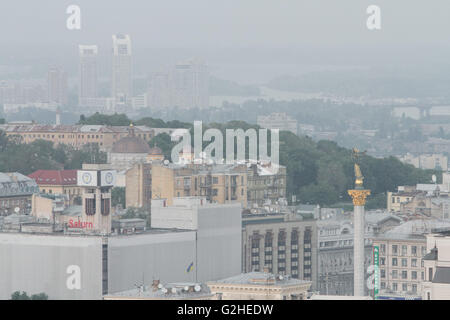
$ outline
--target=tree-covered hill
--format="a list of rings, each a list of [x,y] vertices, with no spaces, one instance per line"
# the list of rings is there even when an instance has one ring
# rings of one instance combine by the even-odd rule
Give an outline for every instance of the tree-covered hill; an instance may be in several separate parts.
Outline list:
[[[354,170],[350,149],[343,148],[331,141],[322,141],[316,142],[305,136],[298,136],[288,132],[280,132],[280,164],[287,166],[287,192],[290,200],[293,194],[303,203],[317,203],[323,205],[330,205],[340,202],[350,201],[346,190],[354,188]],[[414,185],[418,183],[430,183],[432,176],[436,171],[416,169],[411,165],[403,164],[396,158],[392,157],[379,159],[369,156],[364,156],[361,165],[361,169],[365,178],[364,186],[372,191],[371,199],[377,201],[377,206],[385,206],[385,199],[383,195],[388,191],[395,191],[399,185]],[[132,121],[124,115],[113,115],[109,116],[97,114],[87,118],[82,118],[80,123],[96,124],[125,125]],[[193,124],[177,121],[165,121],[148,117],[133,122],[136,124],[162,128],[190,128],[192,133]],[[209,128],[216,128],[222,131],[224,138],[226,129],[236,129],[240,128],[244,130],[251,128],[260,129],[257,125],[249,124],[243,121],[231,121],[226,123],[215,123],[203,124],[203,133]],[[173,147],[176,143],[171,141],[167,134],[162,134],[155,137],[150,142],[151,147],[156,145],[162,149],[165,156],[169,158]],[[4,171],[2,167],[2,161],[0,156],[0,171]],[[205,147],[209,142],[204,142]]]

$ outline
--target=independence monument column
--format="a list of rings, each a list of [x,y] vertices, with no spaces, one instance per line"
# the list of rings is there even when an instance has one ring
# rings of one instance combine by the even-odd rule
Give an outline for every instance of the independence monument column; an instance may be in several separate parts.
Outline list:
[[[364,296],[365,272],[364,268],[365,252],[364,238],[365,232],[364,206],[366,201],[366,197],[370,194],[370,190],[365,190],[363,186],[363,176],[359,165],[359,161],[362,153],[357,150],[359,149],[353,148],[352,157],[355,162],[354,164],[355,178],[355,189],[351,190],[348,190],[348,194],[352,197],[354,208],[354,260],[354,296]]]

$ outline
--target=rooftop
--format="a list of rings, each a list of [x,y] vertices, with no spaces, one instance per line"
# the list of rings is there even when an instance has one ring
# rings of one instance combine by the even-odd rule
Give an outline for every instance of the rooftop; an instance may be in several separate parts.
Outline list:
[[[239,275],[216,281],[211,281],[210,284],[216,284],[220,283],[225,284],[243,284],[250,285],[273,286],[289,286],[306,284],[310,284],[310,281],[301,280],[292,278],[289,276],[274,275],[274,274],[263,272],[252,272],[248,273],[243,273]]]
[[[77,170],[38,170],[29,175],[29,177],[36,181],[37,185],[77,185]]]
[[[105,296],[105,299],[123,298],[124,299],[177,299],[175,300],[184,299],[193,299],[212,296],[211,292],[207,286],[195,283],[172,283],[164,285],[160,284],[156,286],[149,287],[145,286],[137,287],[137,288],[112,294]]]

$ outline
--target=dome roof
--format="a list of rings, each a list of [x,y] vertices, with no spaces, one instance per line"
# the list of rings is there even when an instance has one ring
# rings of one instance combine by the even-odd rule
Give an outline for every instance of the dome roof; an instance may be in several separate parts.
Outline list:
[[[114,143],[112,149],[111,153],[143,153],[147,154],[151,151],[149,146],[146,141],[138,137],[134,136],[127,136]]]

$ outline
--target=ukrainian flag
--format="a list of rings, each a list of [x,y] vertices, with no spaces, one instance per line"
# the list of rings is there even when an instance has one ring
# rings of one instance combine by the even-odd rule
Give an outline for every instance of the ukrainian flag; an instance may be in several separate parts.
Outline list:
[[[192,271],[193,270],[194,262],[191,262],[191,263],[188,267],[186,271],[188,273]]]

